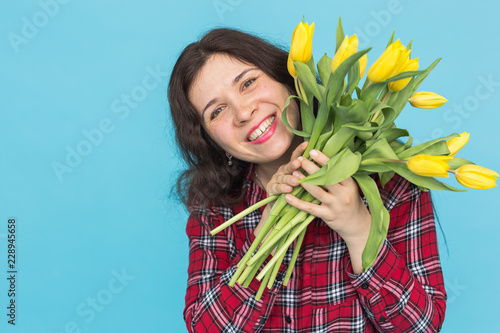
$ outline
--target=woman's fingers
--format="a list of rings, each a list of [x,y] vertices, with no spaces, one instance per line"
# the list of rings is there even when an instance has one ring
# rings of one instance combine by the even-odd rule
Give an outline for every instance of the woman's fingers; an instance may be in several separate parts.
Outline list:
[[[302,143],[293,151],[291,158],[291,160],[295,160],[296,159],[304,153],[307,147],[308,143],[308,141],[306,141]]]
[[[329,157],[324,154],[320,151],[313,149],[309,153],[313,160],[317,162],[322,166],[326,165],[330,159]]]
[[[325,208],[324,206],[301,200],[294,196],[290,194],[285,195],[285,200],[291,205],[299,209],[317,217],[324,218],[325,216]]]
[[[299,178],[291,174],[299,168],[300,168],[302,163],[298,158],[302,155],[307,147],[308,142],[303,142],[293,151],[291,159],[287,164],[281,166],[276,174],[272,178],[266,186],[266,190],[269,195],[284,193],[288,193],[292,191],[294,186],[297,186]]]

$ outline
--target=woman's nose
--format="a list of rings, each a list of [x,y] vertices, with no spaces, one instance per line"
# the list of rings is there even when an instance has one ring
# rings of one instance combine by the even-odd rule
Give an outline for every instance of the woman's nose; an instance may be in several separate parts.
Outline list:
[[[235,125],[239,126],[245,123],[251,119],[253,114],[256,110],[256,106],[254,103],[250,102],[242,102],[240,103],[234,107],[234,117]]]

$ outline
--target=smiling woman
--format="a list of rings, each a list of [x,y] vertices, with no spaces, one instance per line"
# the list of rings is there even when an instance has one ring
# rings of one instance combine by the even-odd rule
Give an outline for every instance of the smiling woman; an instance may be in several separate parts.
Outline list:
[[[169,86],[169,102],[179,147],[188,167],[178,181],[178,190],[190,212],[186,230],[190,244],[188,279],[184,316],[189,332],[258,332],[263,331],[332,332],[432,332],[439,331],[444,318],[446,296],[437,247],[432,204],[429,194],[396,175],[379,191],[391,218],[388,234],[372,266],[362,272],[361,257],[369,235],[371,216],[352,177],[335,184],[321,186],[300,184],[315,201],[305,202],[290,194],[304,174],[313,174],[330,159],[318,150],[310,150],[311,161],[302,157],[307,145],[282,122],[282,114],[289,96],[295,95],[294,82],[287,69],[288,53],[252,35],[229,29],[210,30],[201,40],[186,47],[174,67]],[[250,214],[213,236],[209,232],[251,205],[269,196],[284,193],[289,205],[318,217],[308,226],[287,287],[283,283],[295,248],[292,244],[285,257],[273,285],[256,298],[259,286],[255,279],[231,286],[238,264],[260,232],[270,213],[272,202]],[[287,119],[292,128],[300,129],[300,114],[298,105],[293,99],[287,109]]]
[[[261,179],[268,179],[269,170],[265,167],[265,163],[272,162],[272,166],[284,164],[275,159],[282,157],[285,151],[291,149],[291,140],[296,140],[295,147],[300,143],[279,119],[288,95],[294,94],[294,80],[288,73],[286,66],[288,53],[254,36],[230,29],[217,29],[210,32],[199,41],[188,46],[180,56],[172,73],[169,88],[169,102],[179,148],[189,167],[178,182],[178,190],[187,206],[193,203],[231,206],[241,201],[244,194],[243,179],[253,163],[263,163]],[[295,111],[290,113],[289,121],[293,124],[299,123],[297,106],[292,104]],[[231,156],[231,165],[220,161],[227,160],[227,156]],[[266,127],[271,121],[271,128]]]
[[[206,63],[201,69],[190,89],[189,97],[202,119],[202,125],[210,137],[227,153],[238,159],[259,165],[259,176],[271,179],[276,167],[286,163],[289,157],[284,154],[289,148],[294,138],[294,134],[281,122],[281,114],[290,92],[286,86],[272,79],[261,70],[251,65],[243,63],[225,54],[217,53],[208,58]],[[298,107],[294,102],[288,111],[289,121],[295,128],[299,125]]]

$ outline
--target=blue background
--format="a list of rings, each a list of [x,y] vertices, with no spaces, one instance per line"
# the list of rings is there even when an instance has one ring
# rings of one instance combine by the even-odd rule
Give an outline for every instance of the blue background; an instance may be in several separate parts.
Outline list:
[[[183,332],[185,327],[182,315],[187,276],[188,244],[184,229],[187,216],[183,207],[170,193],[182,164],[177,155],[168,113],[167,93],[168,75],[181,49],[211,27],[226,26],[239,28],[288,47],[293,29],[304,13],[308,22],[316,21],[314,53],[317,60],[326,51],[333,57],[335,27],[341,14],[346,34],[357,33],[362,47],[375,46],[368,56],[370,65],[381,52],[394,29],[404,44],[413,39],[413,56],[418,56],[422,69],[439,57],[444,58],[420,88],[444,95],[450,101],[440,109],[424,110],[408,107],[398,120],[398,126],[409,129],[417,142],[456,132],[471,132],[471,140],[459,155],[500,172],[497,138],[499,122],[500,87],[498,2],[492,0],[474,3],[462,1],[299,1],[238,0],[176,1],[84,1],[4,1],[0,6],[0,181],[0,331],[5,332]],[[498,209],[500,193],[498,188],[486,191],[471,190],[464,193],[437,192],[433,194],[448,247],[440,233],[441,257],[449,300],[443,332],[489,331],[498,325],[496,277],[500,274],[498,257],[500,227]],[[17,219],[17,319],[15,327],[7,324],[7,218]],[[71,151],[81,151],[79,160]]]

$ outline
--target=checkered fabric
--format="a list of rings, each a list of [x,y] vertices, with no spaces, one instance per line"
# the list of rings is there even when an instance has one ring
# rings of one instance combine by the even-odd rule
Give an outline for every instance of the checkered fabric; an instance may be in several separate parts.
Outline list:
[[[288,286],[281,286],[294,246],[288,251],[272,290],[267,288],[259,302],[254,299],[260,283],[255,279],[247,289],[237,284],[229,288],[228,283],[236,270],[237,263],[246,252],[255,238],[252,232],[260,220],[262,210],[252,213],[215,236],[210,236],[209,231],[234,215],[265,197],[265,192],[252,181],[250,172],[247,179],[247,195],[244,203],[233,209],[191,207],[191,213],[187,226],[190,248],[186,302],[184,317],[189,332],[438,332],[444,319],[446,304],[446,296],[439,258],[432,204],[429,194],[397,175],[380,190],[382,199],[391,216],[388,235],[373,266],[360,274],[353,274],[346,245],[339,235],[318,218],[309,225]]]

